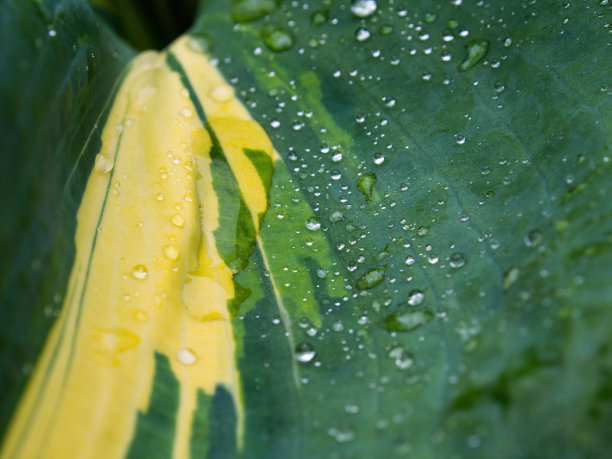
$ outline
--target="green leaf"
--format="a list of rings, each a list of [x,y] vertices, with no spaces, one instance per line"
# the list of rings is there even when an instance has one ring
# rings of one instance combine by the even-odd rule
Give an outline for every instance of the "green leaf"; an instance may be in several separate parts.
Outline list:
[[[436,5],[429,2],[245,2],[203,1],[192,37],[210,36],[214,61],[254,119],[265,128],[277,153],[273,171],[265,148],[237,143],[245,170],[236,168],[228,141],[213,141],[231,132],[241,139],[250,128],[214,120],[205,104],[204,80],[192,76],[199,58],[187,59],[177,44],[170,51],[185,71],[167,61],[168,78],[181,82],[196,116],[213,139],[209,148],[212,194],[198,193],[203,208],[221,203],[214,239],[221,258],[232,271],[233,295],[227,298],[240,393],[225,384],[193,391],[194,410],[188,447],[193,457],[606,457],[612,425],[612,312],[612,207],[609,202],[612,106],[610,7],[606,2],[449,2]],[[36,3],[5,1],[2,5],[1,75],[0,80],[4,213],[0,283],[3,403],[0,420],[5,429],[65,294],[74,257],[75,217],[101,143],[101,132],[132,53],[107,31],[83,3],[65,0]],[[174,432],[185,428],[177,397],[188,385],[172,354],[156,353],[148,403],[136,413],[129,453],[141,457],[165,457],[176,448]],[[269,198],[268,212],[255,211],[246,184],[257,183]],[[281,31],[292,39],[277,47],[269,31]],[[222,354],[220,346],[194,350],[196,356]]]

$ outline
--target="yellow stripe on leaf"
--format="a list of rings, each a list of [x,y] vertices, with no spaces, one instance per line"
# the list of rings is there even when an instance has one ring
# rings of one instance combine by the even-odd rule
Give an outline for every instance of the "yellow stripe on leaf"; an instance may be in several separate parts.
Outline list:
[[[2,450],[2,458],[59,457],[122,458],[130,448],[139,415],[150,408],[156,353],[167,356],[181,390],[171,456],[178,458],[188,457],[198,390],[213,395],[217,386],[222,384],[232,395],[237,409],[239,434],[243,417],[235,358],[235,344],[227,304],[234,296],[233,272],[218,252],[216,234],[223,210],[215,187],[210,153],[213,142],[209,129],[215,133],[257,230],[260,216],[268,206],[266,188],[244,149],[262,150],[273,159],[273,148],[262,128],[253,121],[216,70],[202,54],[190,52],[183,38],[172,47],[192,82],[210,123],[206,127],[180,75],[168,67],[165,53],[144,52],[134,62],[117,95],[102,136],[102,146],[86,188],[77,217],[76,256],[62,312],[51,333],[11,425]]]

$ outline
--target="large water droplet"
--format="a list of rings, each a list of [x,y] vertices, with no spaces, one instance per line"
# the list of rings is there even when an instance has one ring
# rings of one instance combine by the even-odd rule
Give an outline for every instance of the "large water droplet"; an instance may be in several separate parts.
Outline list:
[[[385,320],[384,327],[389,331],[394,331],[398,332],[407,331],[411,331],[427,323],[433,319],[433,313],[427,310],[418,310],[406,312],[396,313],[388,315]]]
[[[295,351],[295,357],[298,361],[303,363],[307,363],[313,360],[316,354],[315,350],[309,343],[305,342],[301,342],[296,346]]]
[[[369,173],[371,174],[366,174],[361,177],[358,182],[358,188],[366,197],[370,198],[372,194],[374,185],[377,179],[376,175],[373,173]]]
[[[365,18],[371,16],[375,12],[377,8],[377,4],[375,0],[353,0],[351,7],[351,12],[356,16],[360,18]]]
[[[136,278],[137,279],[142,280],[146,279],[148,275],[148,271],[146,267],[143,265],[135,265],[131,273],[132,277]]]
[[[385,268],[379,267],[372,269],[359,278],[357,282],[357,288],[360,290],[370,289],[380,284],[384,280],[385,276]]]
[[[484,39],[476,39],[471,41],[466,45],[467,53],[462,63],[458,67],[460,71],[466,71],[470,69],[475,66],[477,62],[481,60],[487,54],[489,47],[489,41]]]

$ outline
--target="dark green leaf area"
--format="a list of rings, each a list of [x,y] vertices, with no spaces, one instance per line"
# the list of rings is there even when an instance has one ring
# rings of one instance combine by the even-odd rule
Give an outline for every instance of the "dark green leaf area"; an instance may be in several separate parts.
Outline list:
[[[608,305],[612,292],[612,205],[609,200],[611,178],[612,81],[607,63],[611,44],[608,5],[584,2],[561,5],[551,1],[510,5],[506,2],[451,2],[437,6],[423,0],[404,5],[378,0],[376,12],[358,19],[348,3],[308,2],[310,12],[329,9],[329,21],[313,23],[300,4],[285,2],[260,21],[236,27],[220,1],[202,9],[218,15],[199,24],[215,39],[220,71],[236,82],[238,95],[268,132],[284,161],[288,179],[275,174],[262,236],[279,242],[267,249],[266,279],[276,286],[276,295],[255,293],[240,308],[252,308],[256,297],[278,311],[286,309],[294,342],[260,342],[287,359],[299,343],[309,343],[316,355],[308,362],[299,362],[299,398],[288,397],[301,415],[302,456],[332,453],[342,457],[602,457],[607,454],[612,421],[605,376],[610,369],[608,347],[612,316]],[[284,27],[297,39],[283,54],[269,50],[260,34],[266,23]],[[244,341],[251,342],[278,326],[264,321],[245,332]],[[406,306],[411,291],[423,292],[423,305]],[[378,280],[384,263],[384,280],[367,289],[368,272]],[[264,433],[271,423],[263,418],[251,427]],[[313,294],[317,299],[318,315],[305,306]],[[289,373],[268,390],[291,382]]]
[[[147,457],[166,458],[171,456],[173,447],[177,414],[179,403],[179,382],[172,372],[168,358],[161,354],[155,353],[155,371],[153,381],[152,393],[148,411],[138,413],[134,435],[126,456],[129,459],[134,459]]]
[[[62,304],[74,255],[74,236],[77,209],[100,145],[101,131],[126,64],[134,54],[104,27],[85,2],[68,0],[35,2],[6,0],[0,3],[0,147],[2,161],[0,172],[0,192],[3,197],[3,216],[0,228],[0,305],[0,389],[4,395],[0,404],[0,432],[4,431],[11,413],[38,356],[47,334]]]

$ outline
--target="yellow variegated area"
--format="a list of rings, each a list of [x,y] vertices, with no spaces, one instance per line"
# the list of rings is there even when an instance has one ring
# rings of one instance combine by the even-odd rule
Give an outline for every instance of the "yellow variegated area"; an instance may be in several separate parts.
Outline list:
[[[217,229],[221,210],[213,186],[210,155],[211,139],[179,74],[168,67],[165,53],[145,52],[136,58],[117,95],[102,136],[102,146],[86,188],[77,218],[76,256],[62,312],[51,333],[3,445],[1,458],[114,458],[124,456],[133,437],[138,413],[147,411],[151,394],[156,352],[167,356],[180,386],[180,399],[172,457],[188,457],[192,423],[198,388],[211,395],[218,384],[224,385],[235,398],[240,436],[242,419],[239,380],[234,356],[235,346],[227,302],[235,296],[232,273],[217,251],[213,232]],[[170,48],[183,67],[223,149],[257,229],[260,215],[267,209],[267,193],[253,164],[243,154],[243,148],[263,150],[275,160],[276,154],[262,128],[252,120],[217,70],[183,38]]]

